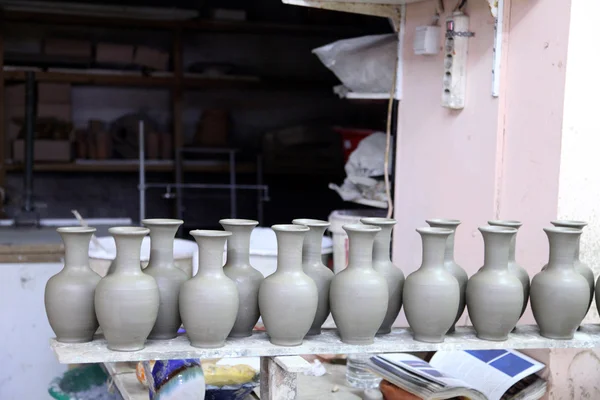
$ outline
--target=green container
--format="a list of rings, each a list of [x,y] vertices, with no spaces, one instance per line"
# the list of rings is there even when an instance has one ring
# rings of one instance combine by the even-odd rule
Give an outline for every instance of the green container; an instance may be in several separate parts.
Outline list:
[[[114,387],[109,393],[108,386],[108,376],[99,364],[90,364],[69,370],[60,377],[55,378],[51,383],[48,392],[54,399],[61,400],[116,400],[123,399]]]

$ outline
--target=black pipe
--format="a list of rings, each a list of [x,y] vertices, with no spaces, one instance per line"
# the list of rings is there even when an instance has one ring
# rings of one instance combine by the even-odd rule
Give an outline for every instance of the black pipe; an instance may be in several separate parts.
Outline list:
[[[34,210],[33,201],[33,174],[34,152],[34,138],[37,112],[36,108],[37,102],[37,97],[35,77],[34,72],[26,71],[25,96],[26,103],[25,114],[25,124],[24,129],[25,133],[24,160],[24,197],[23,210],[29,212]]]
[[[391,163],[390,187],[390,191],[392,199],[394,199],[395,186],[396,164],[396,151],[399,138],[398,137],[397,126],[398,128],[398,122],[399,100],[394,99],[392,105],[391,127],[390,131],[393,144],[390,150],[389,162]]]

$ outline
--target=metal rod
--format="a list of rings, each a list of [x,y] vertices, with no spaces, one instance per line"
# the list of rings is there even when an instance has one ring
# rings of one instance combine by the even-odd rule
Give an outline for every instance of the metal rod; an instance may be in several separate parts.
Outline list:
[[[35,72],[27,71],[26,76],[25,93],[26,97],[25,120],[25,135],[24,158],[25,163],[24,176],[24,197],[23,210],[28,212],[34,210],[33,199],[33,175],[34,153],[34,138],[37,112],[36,111],[37,98],[35,76]]]
[[[235,158],[236,156],[234,151],[229,151],[229,163],[230,185],[230,212],[231,218],[237,218],[237,209],[236,176],[236,162]]]
[[[144,121],[141,119],[139,123],[139,182],[140,222],[145,218],[145,208],[146,204],[145,193],[146,189],[145,172],[145,153],[144,149],[145,145],[144,130],[145,130]]]
[[[258,154],[256,158],[256,177],[257,185],[263,186],[263,174],[262,155]],[[259,225],[263,225],[263,202],[266,198],[266,196],[261,197],[260,192],[257,192],[257,218]]]
[[[156,188],[171,188],[182,189],[186,188],[207,189],[229,189],[233,188],[243,190],[261,190],[267,192],[268,190],[268,185],[246,185],[214,184],[190,183],[176,184],[178,183],[150,183],[145,185],[145,189]]]

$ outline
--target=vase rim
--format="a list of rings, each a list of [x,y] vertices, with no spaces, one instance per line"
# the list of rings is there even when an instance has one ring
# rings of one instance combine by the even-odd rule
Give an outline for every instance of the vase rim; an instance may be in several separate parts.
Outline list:
[[[179,219],[157,218],[152,218],[148,219],[143,219],[141,224],[148,225],[173,226],[177,226],[181,225],[185,222],[184,221]]]
[[[578,235],[582,233],[582,230],[580,229],[568,227],[560,227],[555,226],[551,227],[547,227],[542,229],[547,233],[563,233],[567,234]]]
[[[92,233],[96,232],[96,228],[92,227],[74,226],[70,226],[72,227],[60,227],[55,230],[59,233]]]
[[[453,230],[445,228],[431,227],[418,227],[420,228],[416,228],[416,231],[421,234],[440,235],[449,235],[453,233]]]
[[[227,237],[232,235],[232,232],[228,231],[218,230],[202,230],[196,229],[198,230],[193,230],[189,232],[191,236],[198,237]]]
[[[396,220],[392,218],[378,217],[366,217],[359,220],[364,224],[368,225],[381,226],[387,226],[394,225],[398,222]]]
[[[520,228],[523,224],[521,221],[517,220],[506,220],[499,219],[495,220],[489,220],[488,223],[491,226],[497,226]]]
[[[228,219],[223,219],[219,220],[219,223],[222,224],[236,225],[243,226],[256,226],[260,223],[258,221],[249,219],[245,219],[227,218]]]
[[[307,218],[297,218],[292,221],[293,224],[306,226],[311,227],[327,227],[331,224],[327,221],[315,219]]]
[[[431,224],[447,226],[451,226],[455,227],[461,224],[461,221],[457,219],[439,218],[434,218],[432,219],[428,219],[427,218],[426,223]]]
[[[149,229],[144,227],[128,226],[124,226],[120,227],[112,227],[108,230],[111,235],[128,236],[146,236],[150,231]]]
[[[276,224],[271,227],[273,231],[286,232],[305,232],[309,231],[309,227],[304,225],[288,224]]]
[[[478,228],[479,231],[483,233],[498,233],[513,234],[517,233],[517,229],[515,228],[503,226],[497,226],[492,225],[488,226],[482,226]]]
[[[357,224],[346,224],[341,227],[347,232],[377,232],[381,231],[381,228],[377,226],[361,224],[359,223],[355,223]]]
[[[576,220],[554,220],[550,223],[556,227],[561,227],[574,228],[581,229],[585,227],[588,223],[584,221]]]

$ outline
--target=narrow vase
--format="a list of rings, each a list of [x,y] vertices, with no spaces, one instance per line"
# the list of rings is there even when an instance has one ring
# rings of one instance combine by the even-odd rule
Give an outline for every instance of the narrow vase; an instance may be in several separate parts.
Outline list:
[[[509,271],[509,249],[512,241],[517,232],[516,228],[511,228],[496,226],[485,226],[478,228],[483,237],[485,249],[483,267],[474,275],[470,279],[467,286],[466,299],[469,316],[475,329],[478,338],[493,341],[503,341],[507,339],[509,334],[515,327],[521,315],[523,303],[523,286],[520,280]]]
[[[317,311],[318,301],[318,292],[317,285],[302,269],[302,247],[305,234],[309,231],[309,227],[298,225],[275,225],[271,228],[275,231],[277,239],[277,271],[263,280],[260,286],[259,295],[259,305],[266,331],[270,338],[271,343],[285,346],[296,346],[301,344],[312,325]]]
[[[546,268],[534,276],[531,285],[530,296],[533,315],[540,329],[540,335],[553,339],[572,339],[575,331],[586,315],[590,299],[589,285],[587,281],[574,267],[576,250],[581,233],[580,229],[556,227],[544,229],[549,241],[549,260]]]
[[[374,238],[382,229],[374,226],[359,224],[351,224],[342,226],[349,238],[349,259],[347,268],[338,273],[332,280],[330,291],[330,302],[332,315],[338,329],[342,342],[360,345],[373,343],[374,337],[384,321],[388,307],[388,285],[386,279],[381,273],[374,270],[372,258]]]
[[[156,322],[148,338],[153,339],[170,339],[176,337],[181,324],[179,309],[179,293],[181,286],[188,278],[184,271],[174,266],[173,245],[176,232],[184,221],[175,219],[146,219],[141,222],[150,230],[151,245],[149,263],[144,272],[154,278],[158,286],[160,299],[159,311]]]
[[[529,300],[530,282],[530,278],[526,270],[516,262],[516,240],[517,234],[515,234],[510,242],[508,268],[509,272],[519,279],[523,288],[523,302],[520,317],[524,314]],[[487,222],[491,226],[497,226],[517,229],[518,234],[518,229],[522,226],[522,222],[514,220],[493,220]]]
[[[398,316],[402,306],[402,292],[405,280],[403,272],[393,264],[390,258],[390,247],[392,231],[396,221],[390,218],[384,218],[370,217],[361,219],[362,224],[380,227],[381,231],[375,237],[373,248],[373,269],[383,275],[386,280],[388,288],[388,305],[386,314],[383,322],[379,328],[376,334],[387,334],[391,332],[392,326]]]
[[[105,277],[98,283],[95,293],[95,310],[101,328],[107,341],[108,349],[122,351],[135,351],[143,349],[147,338],[155,324],[158,314],[160,298],[158,286],[154,278],[141,271],[140,251],[143,238],[149,233],[149,229],[140,227],[114,227],[109,229],[109,233],[113,236],[116,244],[116,257],[114,263],[114,271]]]
[[[223,254],[224,246],[231,233],[227,231],[195,230],[190,232],[197,242],[199,251],[199,262],[197,274],[182,285],[179,297],[181,317],[192,346],[204,348],[215,348],[223,346],[227,337],[234,325],[238,311],[239,299],[237,287],[234,281],[225,275],[223,268]]]
[[[456,323],[459,321],[464,312],[466,304],[466,290],[468,279],[468,275],[460,265],[456,263],[454,255],[455,243],[455,233],[461,221],[453,219],[430,219],[425,221],[431,226],[429,227],[450,229],[452,231],[447,240],[444,255],[444,264],[450,273],[455,277],[459,284],[459,289],[460,299],[455,320],[452,326],[449,330],[449,333],[454,332]]]
[[[332,271],[323,264],[322,257],[322,243],[323,235],[330,223],[326,221],[311,219],[293,219],[293,224],[306,226],[310,229],[306,234],[302,247],[302,269],[316,284],[318,292],[318,304],[316,314],[310,329],[306,335],[317,335],[321,333],[321,327],[330,314],[329,297],[330,285],[334,275]]]
[[[98,323],[94,308],[94,291],[101,277],[90,269],[88,253],[90,240],[96,229],[85,227],[63,227],[56,229],[63,241],[65,250],[64,267],[59,273],[50,278],[45,287],[45,303],[46,313],[50,324],[56,336],[56,341],[68,343],[79,343],[91,341],[98,327]]]
[[[253,268],[250,262],[250,238],[252,230],[258,225],[258,221],[243,219],[223,219],[219,221],[225,230],[232,233],[227,242],[227,257],[224,269],[225,275],[234,281],[237,287],[239,296],[239,311],[234,325],[229,335],[231,337],[246,337],[250,336],[260,316],[260,312],[258,304],[258,294],[260,285],[264,278],[261,272]]]
[[[447,240],[452,233],[452,229],[426,227],[416,229],[422,239],[422,263],[419,269],[408,276],[404,285],[403,296],[404,307],[407,320],[413,332],[414,339],[418,341],[433,343],[443,342],[445,335],[454,323],[460,300],[460,289],[458,281],[447,268],[444,262],[444,257]]]
[[[575,255],[574,267],[575,271],[582,275],[586,280],[590,289],[590,298],[588,308],[588,312],[592,303],[595,290],[595,281],[594,274],[591,268],[586,264],[581,261],[580,256],[580,237],[579,237],[576,244]],[[559,227],[578,229],[582,230],[587,226],[587,222],[581,221],[560,220],[556,221],[551,222],[554,226]]]

